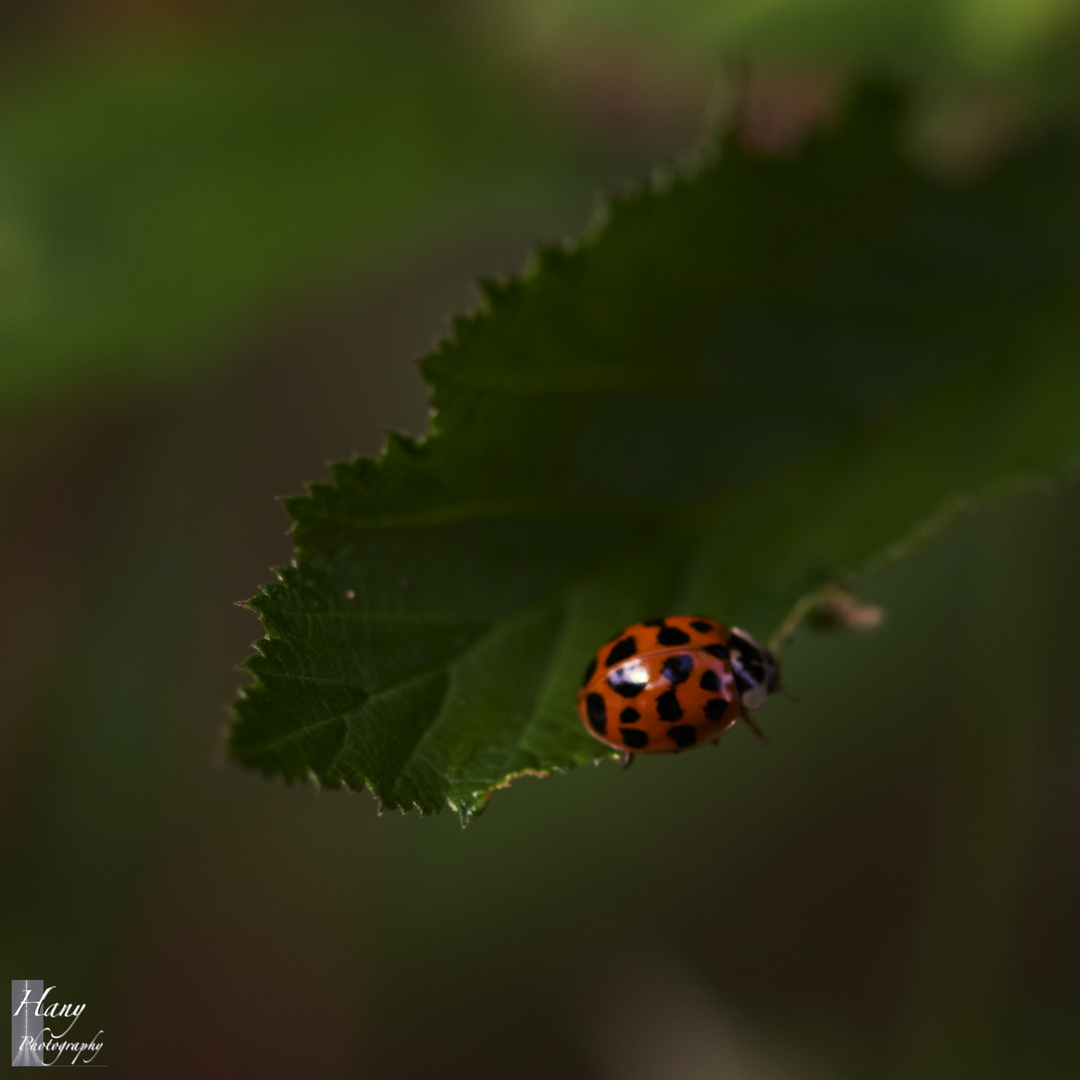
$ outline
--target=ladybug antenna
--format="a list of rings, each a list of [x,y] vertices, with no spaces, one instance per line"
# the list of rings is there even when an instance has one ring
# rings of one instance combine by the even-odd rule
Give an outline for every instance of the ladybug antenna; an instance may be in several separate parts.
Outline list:
[[[742,713],[742,718],[762,743],[768,744],[769,740],[763,731],[751,717],[748,712],[744,709]]]

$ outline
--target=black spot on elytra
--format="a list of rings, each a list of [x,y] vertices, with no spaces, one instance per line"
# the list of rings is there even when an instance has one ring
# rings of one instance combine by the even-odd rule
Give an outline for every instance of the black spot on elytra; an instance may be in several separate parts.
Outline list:
[[[694,660],[692,656],[687,654],[678,654],[665,660],[662,669],[662,674],[671,685],[678,685],[686,681],[694,667]]]
[[[597,661],[595,656],[586,669],[582,683],[582,687],[588,685],[596,670],[597,666]]]
[[[720,644],[711,644],[704,646],[704,651],[719,659],[729,659],[729,652],[727,646]]]
[[[704,710],[706,716],[709,720],[718,721],[723,718],[729,706],[729,702],[725,699],[719,698],[708,700]]]
[[[599,693],[593,693],[586,696],[586,710],[591,725],[597,733],[602,735],[606,733],[607,721],[607,716],[604,698]]]
[[[648,745],[649,740],[648,735],[645,731],[639,729],[627,727],[621,727],[620,731],[623,741],[627,747],[634,749],[640,749]]]
[[[658,714],[661,720],[672,722],[682,719],[683,711],[674,690],[669,690],[658,696],[656,701]]]
[[[708,669],[702,674],[699,684],[702,689],[711,692],[718,692],[721,688],[721,684],[719,678],[714,670]]]
[[[607,681],[612,690],[624,697],[634,697],[644,689],[648,681],[647,673],[637,665],[630,665],[629,668],[617,668],[608,675]]]
[[[678,725],[671,728],[667,733],[668,737],[672,739],[679,747],[683,748],[691,746],[697,741],[697,734],[695,728],[691,725]]]
[[[678,628],[664,625],[659,629],[657,636],[657,643],[663,646],[675,646],[687,644],[690,640],[690,636]]]
[[[637,650],[636,642],[633,636],[629,636],[618,641],[609,652],[604,663],[607,667],[611,667],[616,664],[633,656]]]
[[[631,724],[640,719],[641,713],[632,707],[628,707],[623,709],[620,715],[620,723],[625,724]]]
[[[693,620],[690,625],[700,633],[708,633],[714,630],[713,624],[704,620]]]

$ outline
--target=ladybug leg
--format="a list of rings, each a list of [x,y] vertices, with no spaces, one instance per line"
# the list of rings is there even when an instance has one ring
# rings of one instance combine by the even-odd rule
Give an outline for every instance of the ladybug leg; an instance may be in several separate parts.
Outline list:
[[[629,769],[637,756],[627,749],[621,756],[621,760],[624,770]]]
[[[743,709],[741,714],[741,718],[751,729],[760,741],[767,744],[769,740],[763,731],[751,717],[747,710]]]

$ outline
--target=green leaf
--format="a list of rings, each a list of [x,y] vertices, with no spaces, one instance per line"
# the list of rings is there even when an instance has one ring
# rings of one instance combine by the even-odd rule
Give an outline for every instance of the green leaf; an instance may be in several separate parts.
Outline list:
[[[231,757],[275,775],[372,790],[384,807],[454,808],[466,817],[485,806],[490,790],[523,773],[549,773],[607,755],[576,719],[573,704],[579,678],[597,644],[634,619],[695,612],[744,626],[762,638],[787,632],[818,590],[892,557],[967,500],[1059,471],[1080,456],[1080,142],[1063,136],[1002,165],[974,187],[943,186],[912,169],[898,148],[902,111],[892,94],[863,93],[839,129],[815,138],[793,159],[756,156],[730,141],[700,174],[616,203],[606,224],[573,251],[546,248],[524,279],[485,285],[482,311],[456,322],[452,336],[423,362],[437,416],[425,442],[392,435],[382,458],[334,465],[332,479],[289,501],[297,559],[250,604],[268,634],[246,666],[256,679],[238,701],[229,739]]]

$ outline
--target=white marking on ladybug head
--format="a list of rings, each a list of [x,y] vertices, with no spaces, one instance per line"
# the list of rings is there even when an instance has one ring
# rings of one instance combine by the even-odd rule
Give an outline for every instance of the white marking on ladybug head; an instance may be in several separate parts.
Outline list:
[[[750,710],[755,710],[760,708],[765,704],[769,694],[769,687],[764,683],[760,683],[755,685],[741,695],[741,700],[744,707]]]
[[[736,645],[731,645],[731,662],[741,685],[751,684],[740,695],[744,707],[749,710],[756,710],[764,705],[770,693],[775,689],[777,681],[777,672],[775,659],[770,652],[759,645],[752,635],[738,627],[731,627],[731,635],[740,639],[756,653],[757,657],[743,654],[747,651]],[[752,667],[756,668],[759,664],[764,676],[759,682],[756,673],[752,674],[747,668]]]
[[[747,641],[758,649],[758,651],[764,653],[765,651],[752,635],[746,631],[738,627],[732,626],[731,633],[736,635]]]

